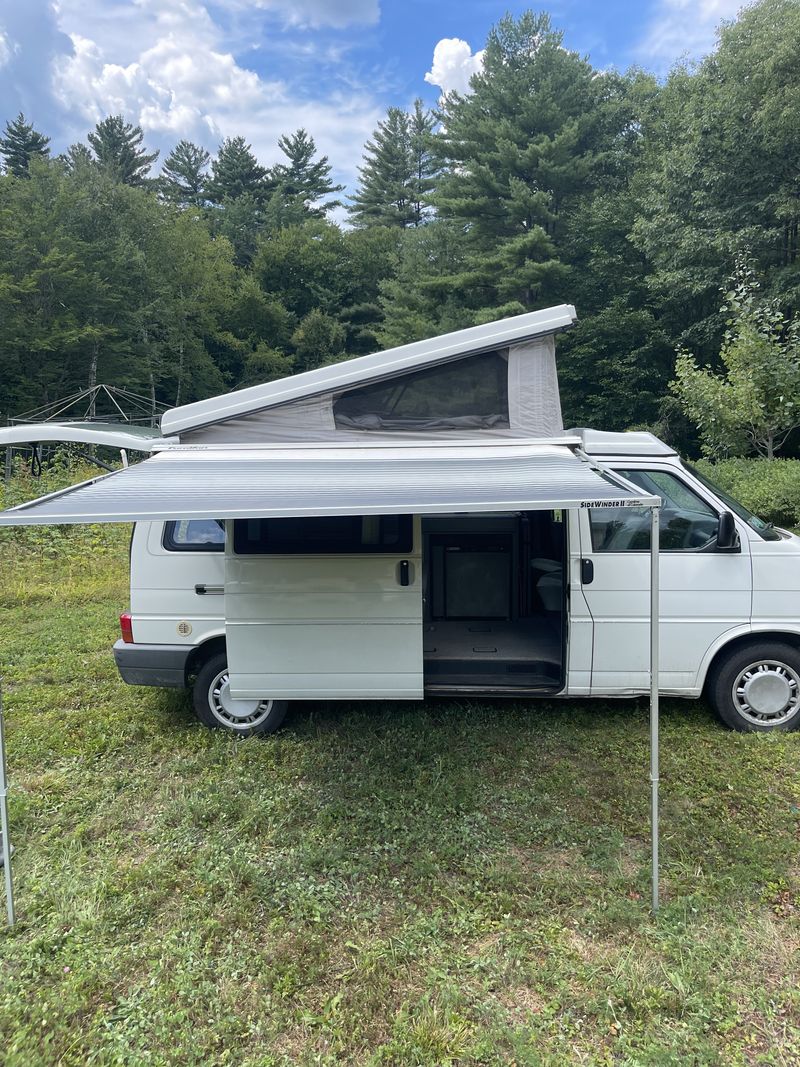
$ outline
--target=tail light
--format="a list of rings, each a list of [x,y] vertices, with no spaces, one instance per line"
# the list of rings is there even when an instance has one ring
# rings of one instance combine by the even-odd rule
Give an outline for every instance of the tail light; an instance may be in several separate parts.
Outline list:
[[[120,627],[122,639],[124,643],[134,643],[132,628],[132,618],[131,613],[125,612],[119,616]]]

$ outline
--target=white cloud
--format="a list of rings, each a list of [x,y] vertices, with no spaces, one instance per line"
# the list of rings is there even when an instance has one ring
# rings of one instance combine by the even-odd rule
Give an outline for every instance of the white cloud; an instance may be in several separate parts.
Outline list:
[[[92,5],[77,0],[62,0],[63,25],[70,30],[73,52],[54,63],[53,92],[77,131],[76,115],[87,129],[106,115],[119,113],[144,129],[148,146],[161,148],[162,159],[179,138],[188,138],[214,151],[223,137],[243,135],[262,162],[269,164],[281,158],[277,138],[303,125],[314,137],[321,152],[328,154],[339,179],[352,184],[364,141],[370,136],[382,112],[373,96],[357,88],[320,86],[312,97],[277,75],[260,74],[238,62],[221,27],[214,22],[202,0],[127,0],[116,7],[95,0]],[[368,6],[354,2],[337,4],[340,12]],[[306,0],[301,6],[309,10],[314,4]],[[120,19],[127,30],[120,33]]]
[[[47,75],[55,58],[71,51],[70,39],[59,30],[52,0],[26,0],[22,3],[0,1],[0,97],[3,107],[0,123],[20,112],[42,132],[53,133],[64,120],[52,98]]]
[[[260,109],[263,105],[284,98],[284,86],[279,82],[265,82],[253,72],[240,67],[231,55],[216,51],[204,42],[169,33],[143,52],[135,61],[125,65],[108,61],[100,47],[95,42],[75,34],[71,35],[75,54],[55,65],[54,88],[58,99],[67,110],[79,112],[93,124],[107,114],[121,113],[139,123],[148,131],[163,131],[185,136],[203,137],[222,128],[217,120],[230,110],[240,113]]]
[[[352,25],[377,23],[380,16],[380,8],[378,0],[222,0],[231,9],[254,7],[276,12],[282,16],[288,24],[295,26],[327,27],[342,28]]]
[[[637,55],[645,65],[667,68],[678,59],[684,56],[700,58],[713,50],[715,44],[716,30],[721,21],[734,18],[743,6],[743,0],[659,0],[652,20],[645,36],[638,46]]]
[[[12,46],[5,34],[0,30],[0,68],[4,67],[10,62],[12,53]]]
[[[437,43],[434,49],[432,67],[425,75],[425,81],[441,88],[443,95],[455,90],[463,95],[469,92],[469,81],[472,75],[482,70],[484,50],[473,53],[468,43],[458,38],[444,38]]]

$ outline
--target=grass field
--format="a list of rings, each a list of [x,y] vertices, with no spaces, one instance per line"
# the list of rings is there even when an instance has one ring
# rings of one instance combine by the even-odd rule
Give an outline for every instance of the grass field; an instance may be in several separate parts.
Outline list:
[[[277,737],[239,742],[197,726],[182,693],[128,688],[119,682],[109,650],[127,595],[127,531],[89,531],[0,542],[0,660],[5,686],[19,926],[0,933],[0,1062],[6,1067],[64,1064],[371,1064],[796,1064],[800,1062],[800,862],[799,858],[800,736],[736,736],[721,729],[704,706],[666,701],[663,712],[663,835],[665,904],[656,922],[648,914],[647,709],[645,703],[469,703],[298,705]]]

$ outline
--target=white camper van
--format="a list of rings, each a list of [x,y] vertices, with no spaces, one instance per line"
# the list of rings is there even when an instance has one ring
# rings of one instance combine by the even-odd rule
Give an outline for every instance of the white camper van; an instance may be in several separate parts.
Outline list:
[[[574,308],[562,306],[395,349],[171,410],[149,445],[153,459],[0,514],[0,524],[135,521],[131,545],[131,600],[114,653],[123,678],[132,684],[191,687],[201,721],[242,734],[270,732],[280,724],[291,699],[421,699],[426,693],[526,697],[611,697],[645,694],[651,689],[653,577],[660,583],[658,690],[669,695],[708,698],[724,722],[737,730],[785,730],[800,727],[800,538],[767,525],[683,463],[671,448],[649,435],[562,429],[553,337],[574,322]]]

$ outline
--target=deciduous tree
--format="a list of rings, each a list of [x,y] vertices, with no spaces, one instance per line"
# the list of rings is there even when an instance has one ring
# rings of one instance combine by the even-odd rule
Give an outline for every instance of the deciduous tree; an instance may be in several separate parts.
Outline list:
[[[784,445],[790,433],[800,425],[800,319],[787,320],[775,301],[760,301],[754,272],[744,257],[739,255],[735,274],[723,308],[730,316],[719,357],[725,372],[716,374],[710,367],[701,367],[688,351],[680,350],[673,388],[687,414],[698,426],[704,450],[709,455],[741,454],[750,449],[769,459]]]
[[[796,42],[800,37],[800,5],[794,0],[762,0],[744,7],[737,21],[720,27],[718,48],[697,67],[679,67],[669,78],[645,124],[646,155],[639,181],[639,210],[632,236],[648,258],[648,285],[660,303],[667,328],[706,362],[716,355],[725,326],[717,295],[732,271],[737,252],[746,247],[763,276],[765,292],[792,308],[800,305],[800,271],[798,225],[800,218],[800,125],[800,67],[796,60]]]

